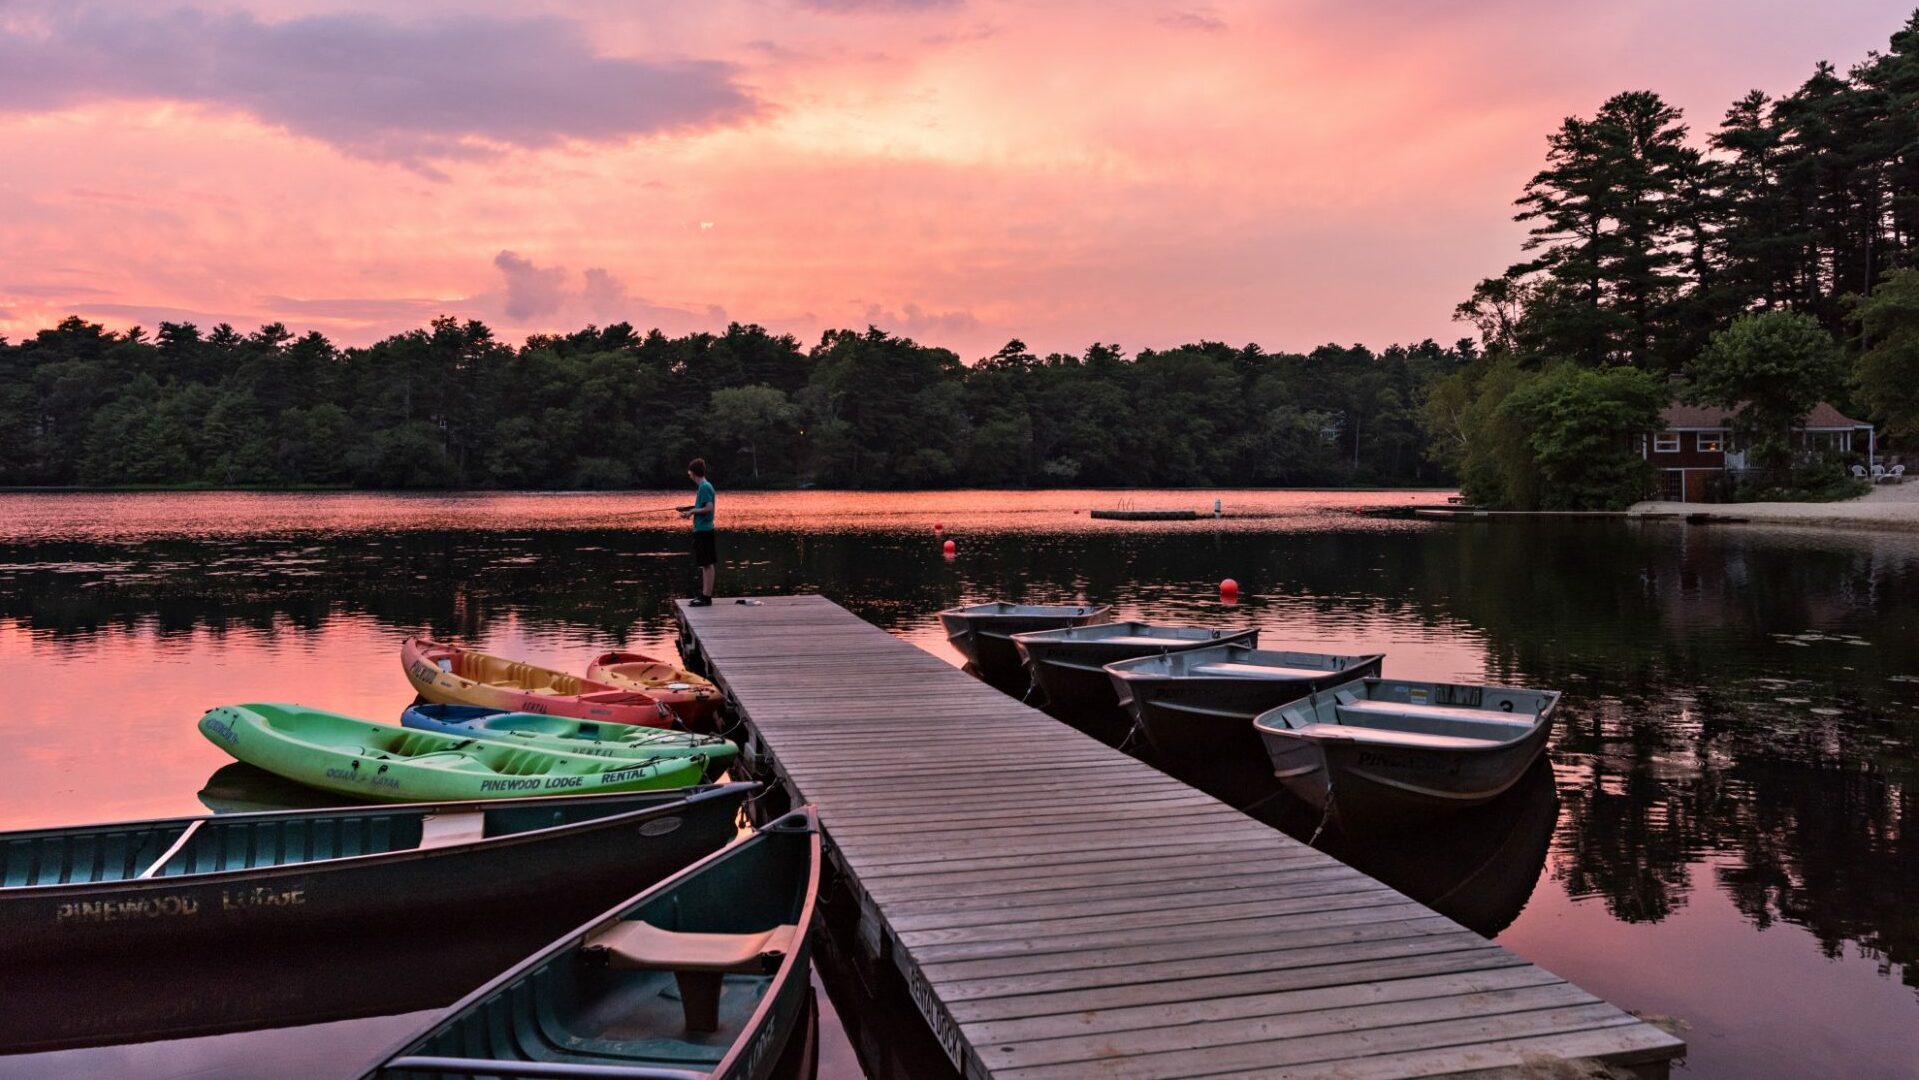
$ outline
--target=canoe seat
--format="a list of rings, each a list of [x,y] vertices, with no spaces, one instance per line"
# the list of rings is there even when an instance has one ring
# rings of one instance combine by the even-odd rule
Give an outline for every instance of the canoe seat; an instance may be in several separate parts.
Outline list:
[[[585,950],[604,958],[608,969],[673,971],[680,990],[688,1031],[711,1032],[718,1030],[718,1007],[723,975],[765,975],[773,973],[799,936],[799,926],[784,925],[760,932],[739,934],[695,933],[666,930],[642,921],[631,920],[618,923],[586,939]]]
[[[426,849],[484,840],[485,814],[482,810],[461,812],[428,814],[422,820],[422,835],[418,847]]]

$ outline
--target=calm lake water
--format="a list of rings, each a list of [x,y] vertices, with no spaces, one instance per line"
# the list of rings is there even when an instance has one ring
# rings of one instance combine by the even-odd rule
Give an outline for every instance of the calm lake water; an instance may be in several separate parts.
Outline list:
[[[1683,1020],[1693,1051],[1682,1075],[1702,1077],[1915,1076],[1919,1047],[1919,535],[1654,523],[1522,521],[1461,524],[1357,518],[1353,506],[1442,500],[1438,494],[1096,492],[758,495],[721,492],[721,592],[821,591],[912,642],[954,660],[931,615],[945,606],[984,599],[1106,601],[1124,617],[1261,626],[1263,642],[1337,652],[1385,651],[1388,675],[1559,688],[1566,694],[1548,768],[1488,812],[1402,836],[1322,836],[1333,852],[1624,1008]],[[206,707],[250,700],[287,700],[389,720],[413,697],[396,661],[399,639],[420,631],[571,669],[611,646],[671,647],[670,601],[693,582],[682,522],[647,510],[684,500],[669,493],[465,496],[180,494],[0,495],[0,677],[10,696],[0,774],[0,826],[16,828],[187,813],[237,797],[226,757],[193,730]],[[330,1029],[295,1046],[268,1033],[0,1063],[0,1073],[24,1075],[152,1074],[329,1060],[315,1049],[355,1037]],[[911,1074],[917,1067],[871,1053],[892,1002],[830,987],[822,1077]],[[1088,519],[1091,506],[1206,506],[1218,494],[1230,518],[1137,525]],[[1317,822],[1280,804],[1269,819],[1304,837]],[[1230,575],[1243,586],[1238,605],[1221,605],[1215,583]],[[958,544],[956,558],[942,558],[934,523]]]

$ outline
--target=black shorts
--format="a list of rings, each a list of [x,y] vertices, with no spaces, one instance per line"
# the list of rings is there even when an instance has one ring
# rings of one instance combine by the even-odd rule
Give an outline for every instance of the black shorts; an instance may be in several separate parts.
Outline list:
[[[699,568],[717,564],[715,531],[711,530],[693,531],[693,551],[696,564]]]

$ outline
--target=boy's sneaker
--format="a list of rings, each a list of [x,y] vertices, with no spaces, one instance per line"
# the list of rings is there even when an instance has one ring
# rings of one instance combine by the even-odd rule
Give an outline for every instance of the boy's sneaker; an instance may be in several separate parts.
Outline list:
[[[712,606],[713,602],[712,597],[703,596],[692,599],[689,606],[696,607]]]

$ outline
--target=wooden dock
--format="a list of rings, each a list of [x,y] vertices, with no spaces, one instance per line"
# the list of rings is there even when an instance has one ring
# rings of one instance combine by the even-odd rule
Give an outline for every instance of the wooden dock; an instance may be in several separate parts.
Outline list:
[[[861,903],[860,939],[873,955],[896,964],[939,1042],[965,1077],[1016,1080],[1093,1077],[1334,1077],[1362,1080],[1459,1074],[1519,1065],[1539,1057],[1594,1058],[1660,1078],[1685,1044],[1352,869],[1014,700],[819,596],[786,596],[679,609],[685,649],[708,667],[748,723],[751,753],[799,800],[817,805],[837,868]]]

